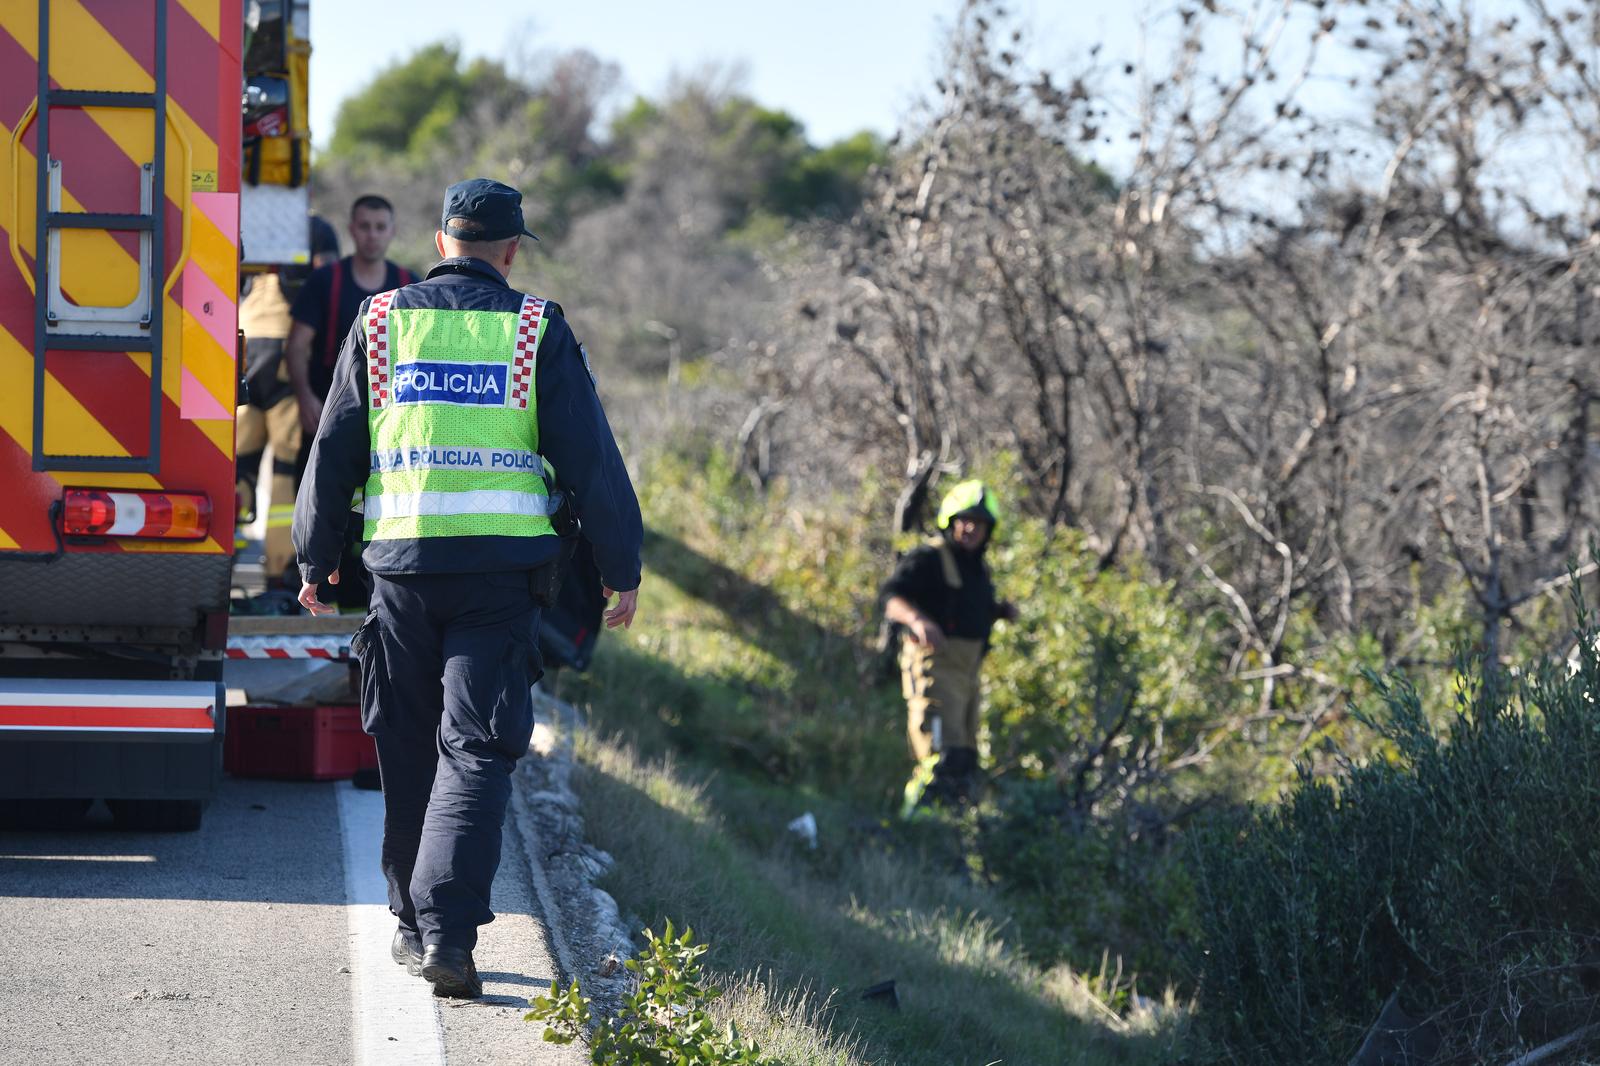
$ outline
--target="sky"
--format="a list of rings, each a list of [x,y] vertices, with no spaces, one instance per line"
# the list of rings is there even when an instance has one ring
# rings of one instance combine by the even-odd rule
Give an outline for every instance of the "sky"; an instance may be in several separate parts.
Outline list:
[[[311,120],[314,142],[327,142],[340,100],[363,86],[382,67],[440,39],[455,39],[466,55],[505,59],[528,51],[586,49],[621,66],[624,80],[622,98],[660,93],[675,72],[690,73],[710,63],[743,67],[743,88],[760,103],[789,111],[803,122],[813,143],[824,144],[864,129],[891,135],[931,83],[941,42],[960,0],[809,0],[804,5],[766,0],[601,0],[561,5],[523,0],[467,0],[449,5],[438,0],[389,0],[379,7],[352,0],[312,0]],[[1011,9],[1027,21],[1036,38],[1035,57],[1058,68],[1097,40],[1106,40],[1108,52],[1132,54],[1139,38],[1137,4],[1075,0],[1012,0]]]

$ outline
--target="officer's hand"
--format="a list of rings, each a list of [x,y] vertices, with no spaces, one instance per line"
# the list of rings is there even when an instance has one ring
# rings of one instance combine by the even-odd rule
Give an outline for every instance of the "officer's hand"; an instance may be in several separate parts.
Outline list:
[[[298,399],[299,412],[302,428],[307,444],[316,435],[323,407],[323,402],[314,396],[307,396]]]
[[[911,631],[917,642],[936,650],[942,648],[945,642],[945,636],[941,628],[934,622],[924,616],[917,619],[911,627]]]
[[[624,627],[629,629],[636,612],[638,589],[616,593],[619,603],[605,614],[604,619],[608,628]],[[613,594],[611,589],[603,586],[603,598],[608,601]]]
[[[318,584],[304,582],[298,598],[299,603],[314,616],[336,613],[337,609],[335,605],[321,603],[317,596]],[[330,584],[338,585],[340,573],[336,570],[329,574],[327,579]]]

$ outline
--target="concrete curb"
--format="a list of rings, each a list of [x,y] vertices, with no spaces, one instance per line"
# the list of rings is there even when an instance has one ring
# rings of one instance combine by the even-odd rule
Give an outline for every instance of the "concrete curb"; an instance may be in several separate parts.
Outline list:
[[[615,864],[612,856],[586,842],[579,800],[570,783],[574,763],[573,738],[585,727],[580,713],[573,706],[534,689],[535,725],[529,756],[519,763],[514,779],[511,820],[520,836],[555,958],[564,981],[577,980],[599,1013],[614,1013],[632,984],[623,963],[636,949],[612,896],[595,884]]]

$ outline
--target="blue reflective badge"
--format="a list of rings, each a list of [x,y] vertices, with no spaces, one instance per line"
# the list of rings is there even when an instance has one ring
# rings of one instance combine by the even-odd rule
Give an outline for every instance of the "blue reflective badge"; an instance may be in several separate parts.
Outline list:
[[[394,379],[394,402],[399,404],[414,403],[434,403],[500,406],[506,402],[508,366],[504,364],[419,362],[398,365]]]

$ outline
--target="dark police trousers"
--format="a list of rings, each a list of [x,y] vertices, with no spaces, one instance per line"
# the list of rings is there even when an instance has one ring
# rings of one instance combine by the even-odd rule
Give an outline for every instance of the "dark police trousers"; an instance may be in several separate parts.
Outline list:
[[[362,668],[362,719],[377,746],[385,809],[382,867],[388,883],[390,906],[413,949],[435,944],[472,950],[479,927],[493,920],[489,893],[500,859],[502,830],[515,762],[528,749],[532,728],[531,686],[542,672],[535,642],[538,618],[526,571],[480,574],[373,575],[372,609],[352,644]]]

